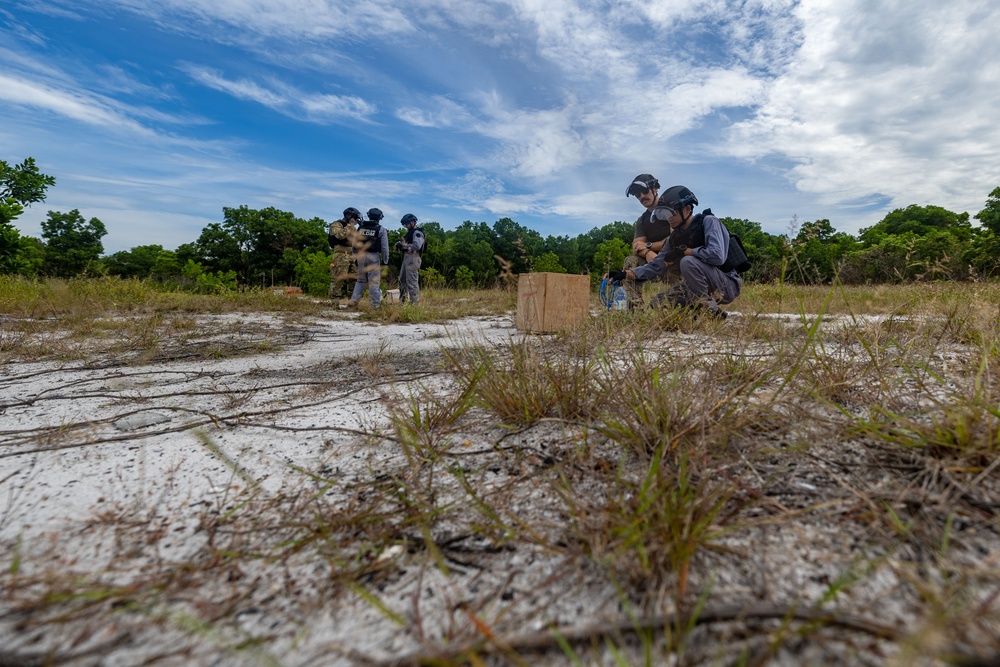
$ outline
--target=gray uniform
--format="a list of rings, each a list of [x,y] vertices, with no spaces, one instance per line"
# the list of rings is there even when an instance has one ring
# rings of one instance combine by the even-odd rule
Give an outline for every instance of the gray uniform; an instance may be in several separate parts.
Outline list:
[[[363,296],[366,288],[369,293],[370,304],[374,308],[379,308],[382,295],[380,287],[381,266],[388,263],[389,251],[387,230],[381,225],[371,226],[368,222],[357,229],[358,242],[355,252],[358,274],[351,299],[353,303],[359,302]]]
[[[704,230],[704,244],[691,248],[691,254],[683,256],[675,265],[679,267],[682,281],[656,296],[652,305],[660,306],[666,303],[678,306],[693,305],[700,302],[714,312],[720,311],[719,304],[729,304],[739,296],[743,281],[735,269],[724,271],[719,268],[727,261],[730,238],[728,231],[718,218],[707,211],[701,219]],[[666,274],[669,267],[664,257],[671,249],[672,234],[667,240],[657,257],[647,264],[632,269],[637,281],[645,280]]]
[[[408,299],[414,304],[419,303],[419,270],[422,262],[421,255],[424,249],[426,241],[422,229],[416,228],[408,231],[401,244],[403,255],[399,278],[400,286],[400,301],[404,302]]]

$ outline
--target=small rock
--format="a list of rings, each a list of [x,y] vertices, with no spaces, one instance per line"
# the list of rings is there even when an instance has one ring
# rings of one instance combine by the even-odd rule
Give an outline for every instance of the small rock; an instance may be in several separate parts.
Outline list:
[[[170,421],[170,416],[154,412],[145,412],[127,416],[114,422],[112,426],[121,431],[129,431],[165,422]]]

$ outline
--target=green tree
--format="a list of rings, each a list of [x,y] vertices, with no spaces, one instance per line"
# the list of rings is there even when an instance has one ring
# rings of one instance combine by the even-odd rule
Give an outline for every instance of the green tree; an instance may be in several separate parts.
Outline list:
[[[149,275],[153,278],[161,282],[174,282],[181,274],[181,270],[182,264],[176,252],[165,250],[161,250],[156,256],[155,260],[150,269]]]
[[[578,274],[581,270],[581,265],[579,254],[579,243],[577,238],[571,238],[567,236],[556,237],[550,236],[545,239],[543,247],[545,253],[554,253],[558,259],[558,263],[564,268],[567,273]],[[535,270],[539,270],[536,265]]]
[[[781,259],[784,253],[785,243],[783,237],[772,235],[763,231],[760,224],[754,221],[729,217],[719,218],[730,232],[739,236],[752,263],[752,269],[743,276],[744,280],[769,281],[778,279],[781,274]]]
[[[162,246],[154,244],[152,245],[136,246],[129,250],[116,252],[104,258],[103,263],[108,274],[128,278],[145,278],[150,276],[159,255],[163,250]]]
[[[207,266],[216,271],[235,271],[241,285],[293,282],[296,263],[301,252],[325,252],[328,248],[326,223],[318,217],[307,221],[295,217],[292,213],[281,211],[272,207],[256,210],[243,205],[237,208],[223,207],[223,223],[212,223],[204,228],[197,242],[198,251]]]
[[[956,213],[937,206],[922,206],[912,205],[902,209],[895,209],[876,224],[859,232],[860,248],[846,258],[842,279],[846,282],[893,282],[950,278],[963,278],[968,276],[970,260],[978,253],[972,242],[974,232],[967,213]]]
[[[455,272],[455,284],[460,289],[470,289],[475,283],[475,273],[467,266],[463,265],[458,267]]]
[[[595,269],[594,275],[606,273],[608,270],[621,267],[626,257],[632,252],[631,243],[631,238],[628,244],[620,238],[611,238],[601,242],[598,246],[592,259],[592,265]]]
[[[951,229],[970,226],[968,213],[957,214],[938,206],[922,206],[912,205],[902,209],[895,209],[874,226],[859,231],[859,239],[865,248],[877,245],[887,236],[923,236],[934,230]]]
[[[11,223],[24,212],[24,207],[44,200],[47,188],[55,184],[54,177],[43,174],[39,171],[33,158],[29,157],[20,164],[12,167],[5,161],[0,161],[0,273],[20,273],[32,276],[39,267],[37,244],[28,237],[22,237],[18,230]]]
[[[566,269],[560,264],[559,258],[554,252],[547,252],[537,257],[533,258],[532,263],[532,270],[537,272],[566,273]]]
[[[852,236],[836,231],[828,219],[815,220],[817,221],[803,223],[796,236],[787,247],[790,257],[788,268],[788,278],[793,281],[807,284],[814,283],[830,283],[837,274],[841,261],[848,253],[857,249],[857,243]]]
[[[103,251],[103,244],[101,240],[107,233],[105,225],[95,217],[86,222],[78,210],[74,209],[68,213],[49,211],[48,218],[41,223],[42,235],[46,242],[43,270],[50,275],[60,277],[68,277],[78,275],[97,263]]]
[[[543,244],[542,238],[538,232],[528,229],[509,218],[502,218],[493,224],[493,229],[496,234],[495,254],[510,263],[510,271],[517,275],[531,270],[530,258],[538,254]]]
[[[295,269],[295,281],[303,290],[307,294],[318,296],[326,296],[330,285],[330,263],[332,259],[331,254],[327,252],[317,252],[311,253],[307,252],[299,255]]]
[[[459,267],[466,266],[473,272],[475,285],[488,285],[498,276],[498,264],[494,257],[495,252],[496,234],[486,223],[465,221],[458,228],[447,234],[443,242],[439,244],[438,266],[443,275],[454,276]]]
[[[1000,187],[997,187],[989,194],[984,209],[976,214],[975,218],[980,221],[985,228],[993,232],[993,234],[1000,236]]]
[[[593,263],[598,254],[598,248],[602,243],[611,239],[619,239],[626,247],[628,252],[631,252],[631,245],[634,237],[635,227],[634,223],[616,221],[598,228],[593,228],[586,233],[577,237],[579,264],[579,270],[594,273],[602,273],[607,270],[604,266],[604,255],[598,263]]]

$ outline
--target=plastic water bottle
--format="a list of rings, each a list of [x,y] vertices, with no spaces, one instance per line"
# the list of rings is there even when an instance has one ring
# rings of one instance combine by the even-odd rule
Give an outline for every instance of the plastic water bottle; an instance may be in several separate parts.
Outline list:
[[[620,283],[614,290],[614,297],[612,303],[612,309],[617,310],[623,310],[627,309],[627,300],[624,288]]]

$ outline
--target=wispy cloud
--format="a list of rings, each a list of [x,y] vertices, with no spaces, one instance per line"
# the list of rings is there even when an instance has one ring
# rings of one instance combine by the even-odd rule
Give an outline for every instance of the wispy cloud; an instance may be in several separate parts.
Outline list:
[[[83,123],[127,130],[139,134],[147,134],[148,130],[128,117],[116,103],[87,94],[56,89],[36,82],[0,73],[0,100],[34,110],[56,114]]]
[[[229,80],[217,71],[209,68],[184,64],[183,68],[192,79],[205,86],[233,96],[239,99],[256,103],[293,118],[323,123],[337,122],[344,119],[366,120],[377,111],[375,106],[356,96],[343,96],[328,94],[304,93],[290,86],[277,82],[265,85],[247,79]]]

